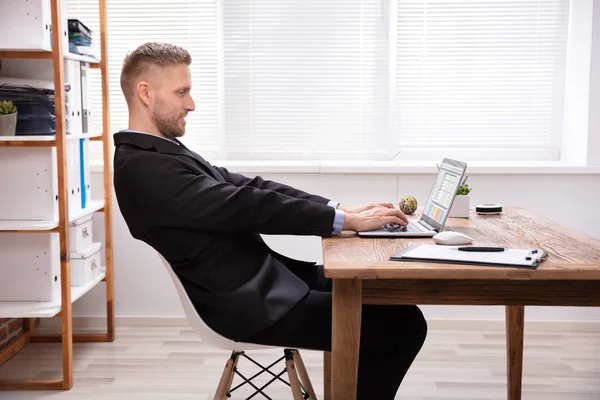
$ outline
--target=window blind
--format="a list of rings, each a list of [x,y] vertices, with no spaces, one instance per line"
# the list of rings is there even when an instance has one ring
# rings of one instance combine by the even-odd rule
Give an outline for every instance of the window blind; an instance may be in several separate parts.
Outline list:
[[[560,149],[569,0],[482,0],[476,1],[434,0],[187,0],[157,1],[107,0],[111,133],[127,126],[127,109],[119,85],[120,66],[126,53],[146,41],[166,41],[186,47],[192,55],[193,94],[197,110],[189,114],[185,143],[198,152],[222,159],[330,160],[401,159],[448,156],[476,159],[556,158]],[[79,18],[99,35],[97,0],[67,0],[70,18]],[[98,76],[92,81],[93,123],[100,126],[100,88]]]
[[[375,157],[382,152],[382,141],[386,135],[388,109],[387,88],[387,24],[384,17],[385,9],[379,0],[357,0],[335,1],[311,0],[296,1],[286,0],[224,0],[223,5],[224,59],[224,153],[227,158],[324,159],[338,158]]]
[[[557,154],[560,144],[568,19],[568,0],[505,0],[453,1],[443,0],[397,0],[397,28],[394,136],[397,149],[426,148],[460,149],[473,148],[487,151],[479,157],[492,157],[495,149],[503,149],[505,157],[515,149],[547,150]]]

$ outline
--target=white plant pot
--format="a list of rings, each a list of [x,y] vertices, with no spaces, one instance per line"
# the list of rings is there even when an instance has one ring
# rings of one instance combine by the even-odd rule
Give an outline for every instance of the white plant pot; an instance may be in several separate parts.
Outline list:
[[[16,131],[17,113],[5,115],[0,115],[0,136],[14,136]]]
[[[455,198],[452,206],[449,213],[449,217],[462,218],[469,218],[470,204],[470,195],[457,195]]]

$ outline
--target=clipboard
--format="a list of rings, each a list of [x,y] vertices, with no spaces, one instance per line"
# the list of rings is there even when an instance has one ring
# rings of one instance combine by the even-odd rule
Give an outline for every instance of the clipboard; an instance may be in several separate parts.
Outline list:
[[[458,246],[422,245],[413,245],[390,257],[390,261],[406,261],[429,262],[457,264],[477,265],[524,268],[535,269],[548,257],[548,253],[540,249],[506,249],[500,252],[468,252],[458,250]]]

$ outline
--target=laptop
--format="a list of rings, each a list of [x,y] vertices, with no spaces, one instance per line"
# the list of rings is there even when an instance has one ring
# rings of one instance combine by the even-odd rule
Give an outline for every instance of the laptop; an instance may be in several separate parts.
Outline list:
[[[388,224],[376,230],[357,232],[360,237],[432,237],[442,231],[447,219],[458,189],[464,178],[467,165],[465,162],[444,158],[441,164],[436,178],[428,199],[426,203],[420,220],[409,220],[409,224],[405,227],[397,224]]]

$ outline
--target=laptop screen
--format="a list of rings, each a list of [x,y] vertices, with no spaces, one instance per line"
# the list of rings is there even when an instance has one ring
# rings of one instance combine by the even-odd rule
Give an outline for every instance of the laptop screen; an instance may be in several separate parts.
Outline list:
[[[433,227],[441,231],[447,219],[449,211],[453,203],[458,188],[463,179],[466,168],[466,163],[445,158],[442,163],[424,209],[422,219]]]

